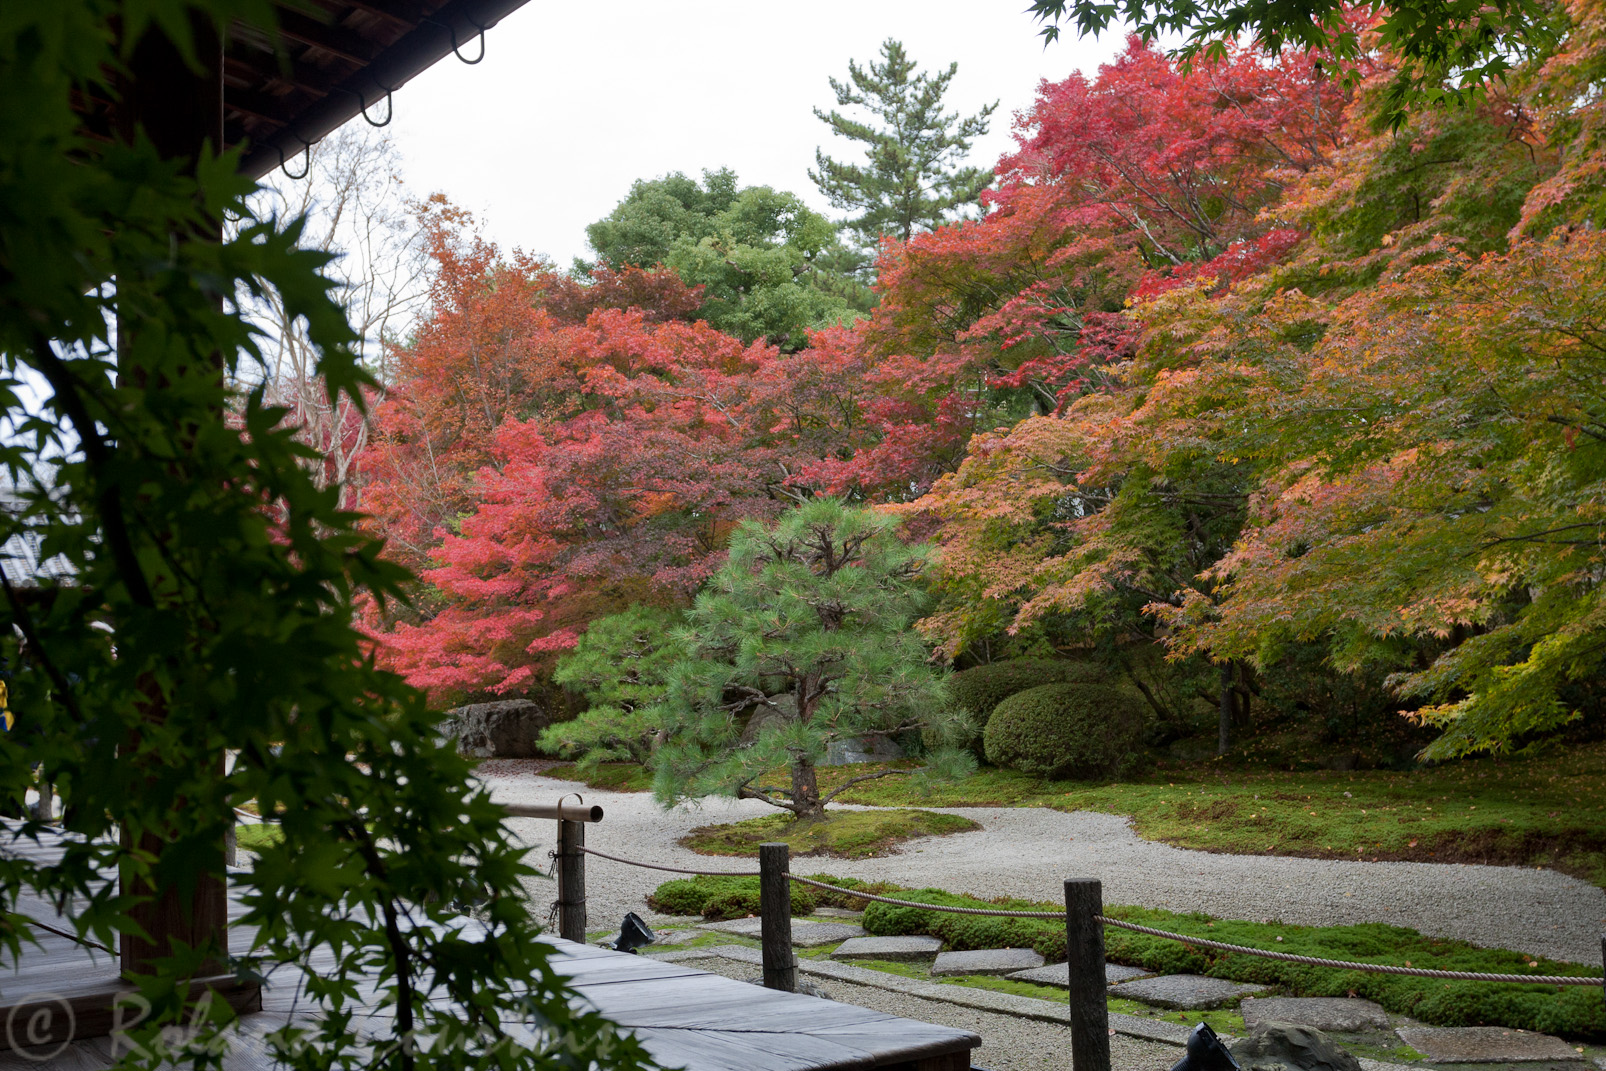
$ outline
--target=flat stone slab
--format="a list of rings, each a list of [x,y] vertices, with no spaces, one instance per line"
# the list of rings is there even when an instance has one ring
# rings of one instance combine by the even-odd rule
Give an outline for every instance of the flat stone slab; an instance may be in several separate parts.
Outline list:
[[[832,922],[812,922],[794,919],[792,923],[792,944],[797,947],[816,947],[864,937],[867,932],[861,927],[853,924]],[[762,932],[762,919],[757,917],[704,924],[702,930],[728,933],[759,938]]]
[[[1064,962],[1022,971],[1007,975],[1008,979],[1069,989],[1069,964]],[[1107,985],[1113,985],[1138,978],[1148,977],[1152,972],[1137,968],[1117,964],[1105,963],[1105,977]]]
[[[815,908],[814,915],[829,918],[858,920],[862,918],[864,913],[862,910],[856,910],[828,906]]]
[[[898,962],[920,961],[933,958],[939,954],[942,948],[941,938],[922,936],[901,936],[859,937],[846,941],[831,954],[831,958],[841,960],[880,960]]]
[[[1167,975],[1126,982],[1112,987],[1109,991],[1111,995],[1165,1008],[1184,1010],[1198,1010],[1216,1008],[1230,1004],[1244,997],[1263,992],[1268,987],[1236,983],[1226,980],[1203,976],[1185,975]]]
[[[1262,998],[1248,997],[1242,1002],[1240,1009],[1246,1028],[1250,1030],[1263,1023],[1280,1022],[1303,1026],[1326,1032],[1361,1032],[1371,1030],[1388,1030],[1391,1024],[1388,1014],[1380,1005],[1363,999],[1351,998]]]
[[[1569,1061],[1582,1061],[1584,1057],[1564,1041],[1552,1036],[1501,1027],[1434,1028],[1428,1027],[1401,1027],[1396,1032],[1403,1041],[1430,1061],[1448,1063],[1507,1063]]]
[[[930,972],[932,976],[1002,976],[1043,965],[1043,957],[1032,949],[1005,948],[942,952],[937,956]]]

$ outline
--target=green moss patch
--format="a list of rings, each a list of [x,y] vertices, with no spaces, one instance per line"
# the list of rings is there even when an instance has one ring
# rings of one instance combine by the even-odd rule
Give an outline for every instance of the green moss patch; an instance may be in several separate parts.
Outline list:
[[[757,877],[699,877],[665,882],[646,898],[648,905],[656,911],[666,914],[687,916],[700,915],[712,921],[746,917],[759,914],[759,885]],[[823,905],[862,911],[867,903],[864,899],[816,889],[793,882],[791,890],[791,907],[793,916],[807,916]],[[805,875],[840,886],[880,895],[886,895],[898,890],[897,886],[880,882],[865,882],[823,874]]]
[[[283,830],[279,825],[262,823],[242,824],[235,826],[237,848],[258,853],[266,848],[282,844],[284,840]]]
[[[600,763],[586,766],[570,763],[555,765],[542,771],[543,776],[582,783],[591,788],[625,792],[650,792],[652,785],[652,773],[638,763],[617,762],[613,763]]]
[[[703,855],[757,856],[760,843],[781,841],[789,845],[793,856],[821,855],[855,859],[870,858],[890,853],[900,843],[915,838],[973,831],[982,827],[967,818],[919,810],[832,811],[822,819],[796,820],[787,815],[773,815],[736,823],[705,826],[694,830],[680,840],[681,845]]]

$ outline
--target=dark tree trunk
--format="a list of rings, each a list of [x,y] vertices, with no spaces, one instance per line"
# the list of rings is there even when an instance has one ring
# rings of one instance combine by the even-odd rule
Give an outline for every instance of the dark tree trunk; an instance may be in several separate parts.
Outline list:
[[[823,817],[823,808],[817,783],[816,768],[812,760],[805,756],[793,760],[790,768],[792,788],[793,813],[797,819]]]
[[[1234,706],[1233,701],[1233,675],[1232,666],[1230,662],[1222,664],[1220,672],[1220,707],[1217,756],[1225,755],[1230,748]]]

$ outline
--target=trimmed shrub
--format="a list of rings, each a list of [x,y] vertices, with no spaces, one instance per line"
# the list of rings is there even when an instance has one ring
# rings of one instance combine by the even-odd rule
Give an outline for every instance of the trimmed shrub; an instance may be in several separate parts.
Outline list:
[[[1099,682],[1107,678],[1103,667],[1093,663],[1038,659],[1016,659],[977,666],[954,674],[948,679],[948,690],[955,703],[970,715],[976,727],[976,735],[968,745],[980,753],[985,728],[994,710],[1000,702],[1018,693],[1050,683]]]
[[[1149,716],[1131,696],[1105,683],[1065,683],[1046,685],[1020,692],[997,704],[984,734],[985,756],[993,764],[1048,778],[1072,776],[1091,777],[1115,774],[1130,762],[1140,746]]]

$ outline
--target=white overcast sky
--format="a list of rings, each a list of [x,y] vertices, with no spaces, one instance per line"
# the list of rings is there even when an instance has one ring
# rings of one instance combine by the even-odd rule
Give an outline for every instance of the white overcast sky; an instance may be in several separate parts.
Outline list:
[[[811,109],[836,106],[827,77],[846,78],[848,60],[869,61],[887,36],[899,38],[923,69],[960,64],[946,103],[966,114],[999,99],[991,133],[976,145],[971,162],[990,167],[1009,146],[1013,113],[1030,105],[1040,78],[1061,79],[1079,68],[1091,74],[1121,48],[1120,35],[1077,41],[1072,31],[1045,49],[1024,0],[830,0],[785,4],[755,0],[620,0],[574,4],[532,0],[487,33],[486,59],[470,67],[449,56],[396,93],[392,133],[403,156],[404,174],[414,194],[441,192],[477,215],[487,235],[503,247],[548,255],[561,267],[586,251],[584,226],[610,212],[635,179],[730,166],[744,185],[769,185],[796,193],[837,219],[806,176],[817,144],[840,158],[857,154],[847,141],[833,141]]]

